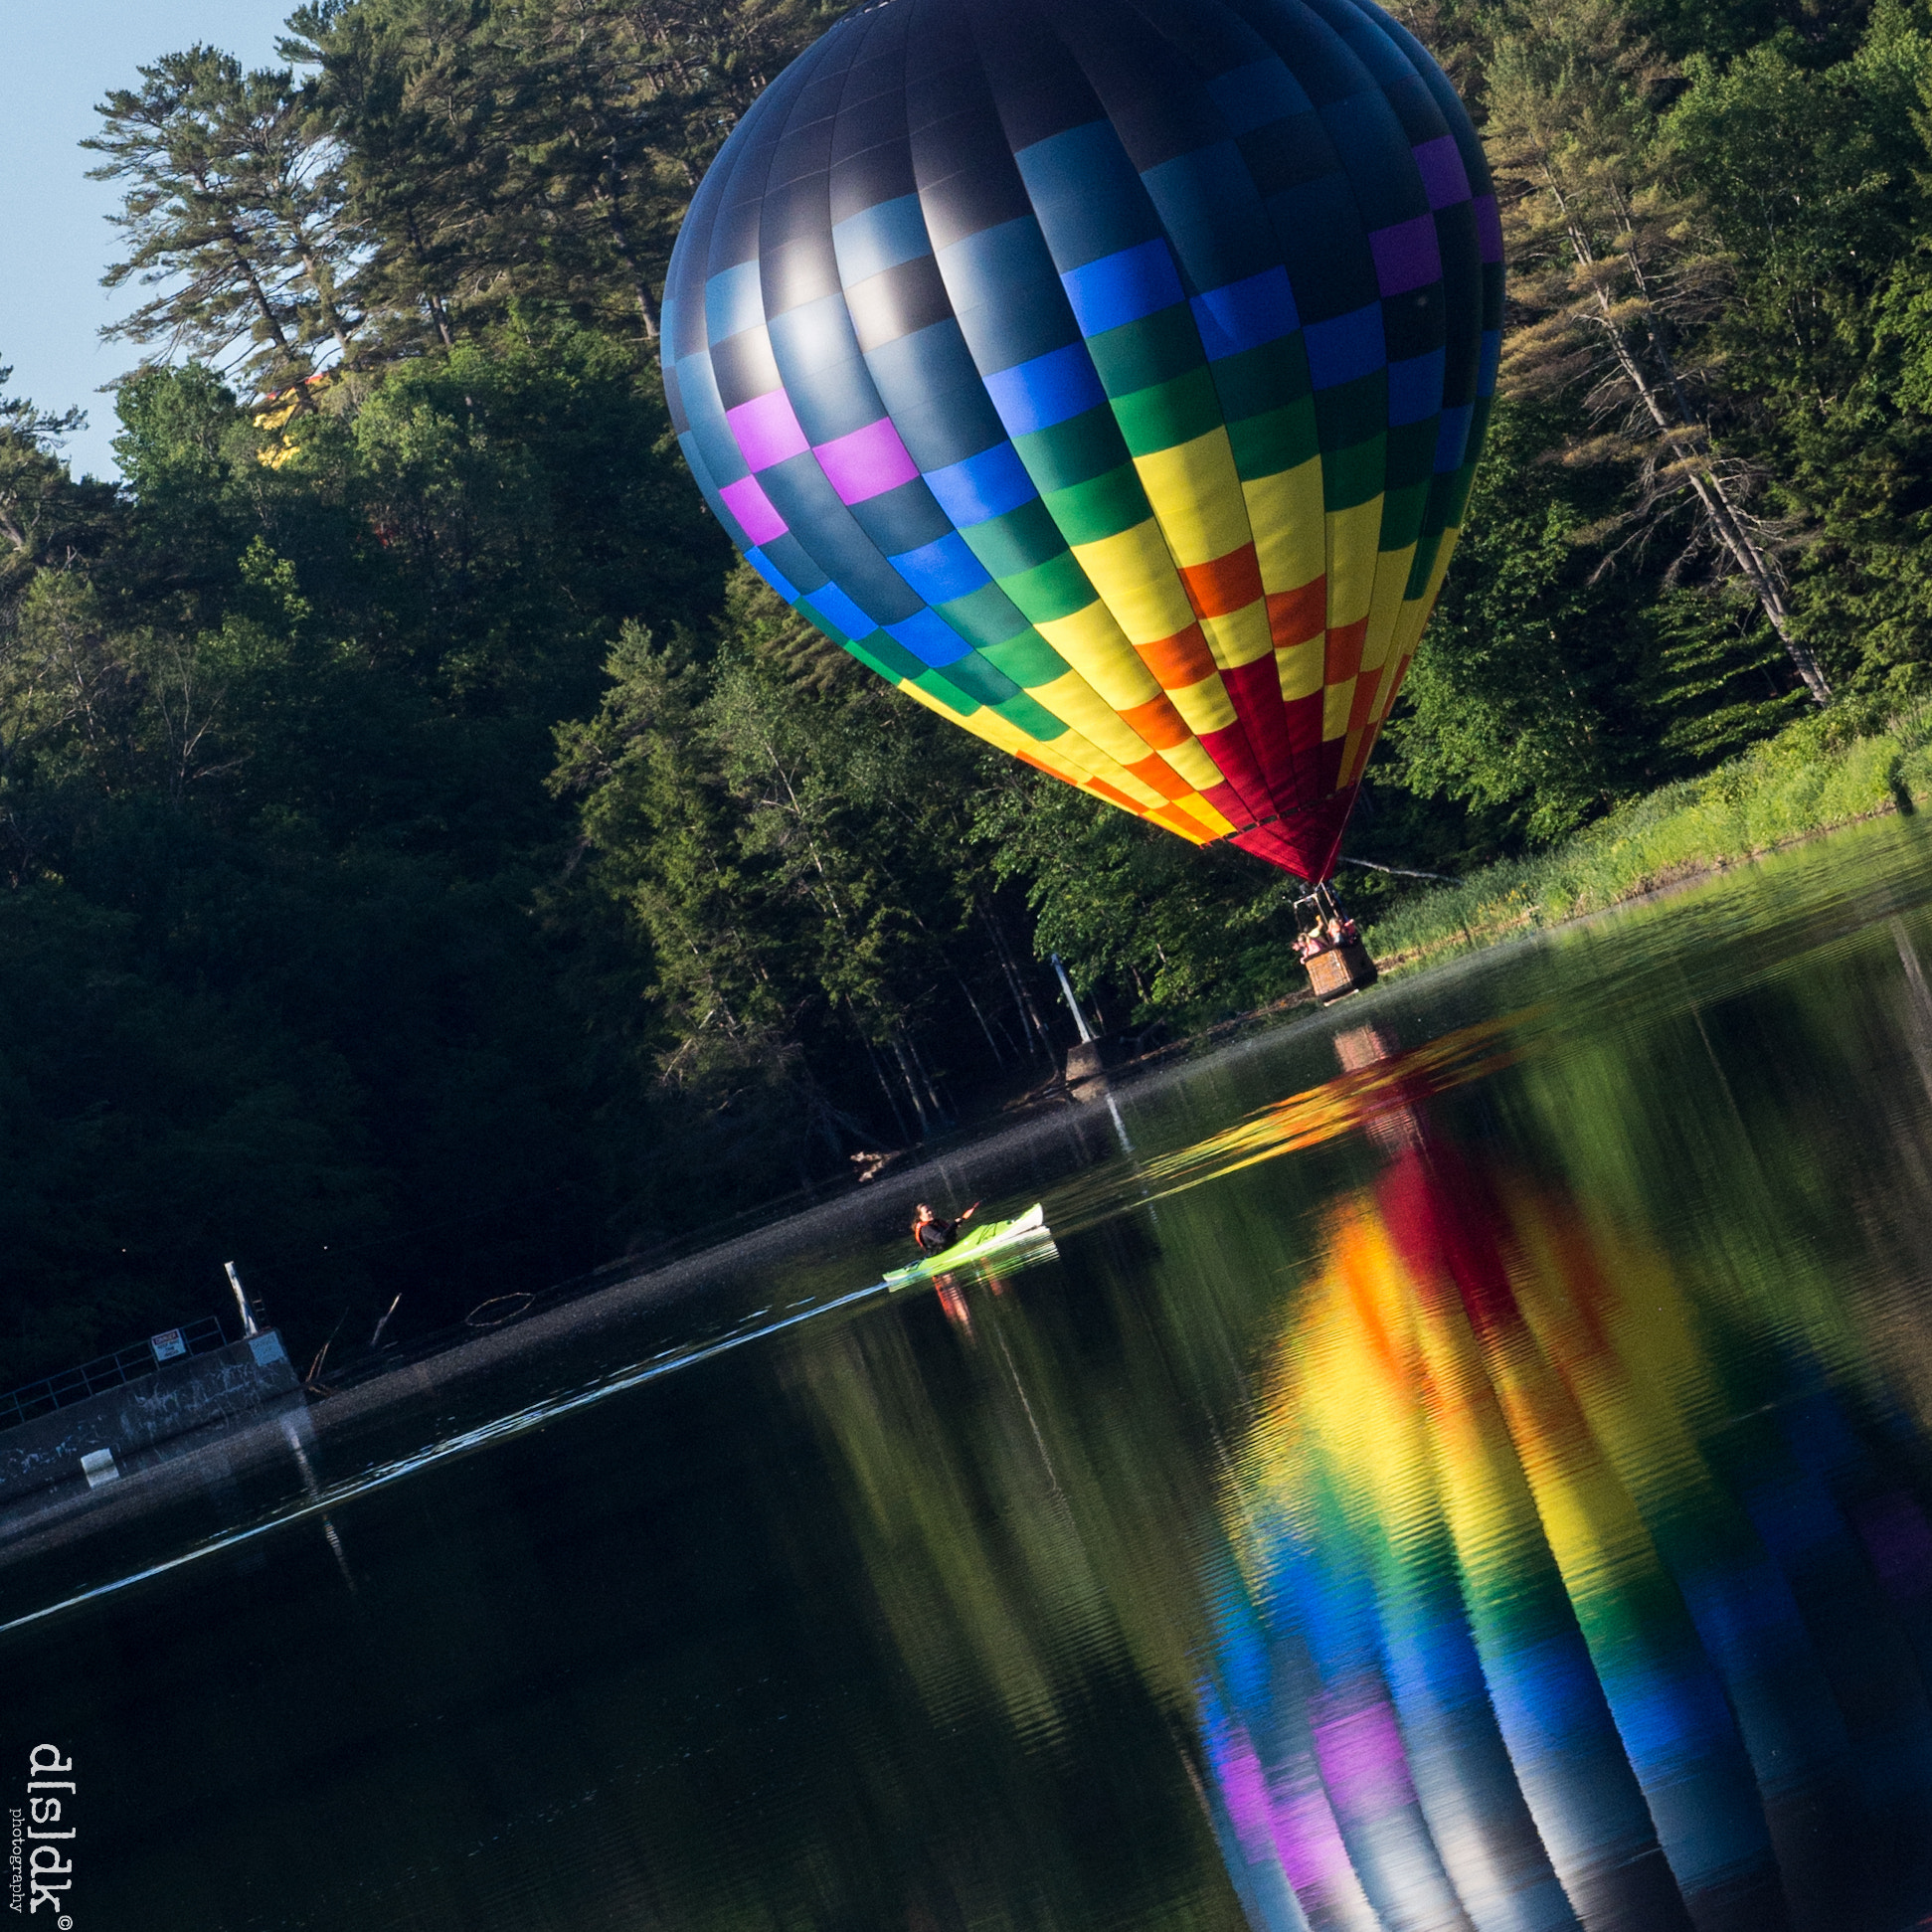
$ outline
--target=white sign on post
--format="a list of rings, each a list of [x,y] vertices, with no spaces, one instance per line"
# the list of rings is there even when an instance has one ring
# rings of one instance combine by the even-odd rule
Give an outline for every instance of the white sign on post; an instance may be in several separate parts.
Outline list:
[[[150,1343],[155,1359],[160,1362],[187,1354],[187,1346],[179,1328],[174,1328],[151,1336]]]

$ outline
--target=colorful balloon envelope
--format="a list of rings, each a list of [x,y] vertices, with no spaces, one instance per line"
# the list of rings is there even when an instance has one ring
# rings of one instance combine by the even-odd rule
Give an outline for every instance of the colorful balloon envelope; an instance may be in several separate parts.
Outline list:
[[[663,331],[665,381],[679,441],[707,499],[748,561],[801,615],[904,693],[1037,768],[1199,843],[1225,838],[1310,880],[1327,876],[1365,764],[1433,608],[1464,512],[1497,363],[1502,279],[1499,220],[1481,148],[1453,88],[1417,40],[1364,0],[889,0],[845,19],[772,84],[731,136],[697,193],[670,264]]]

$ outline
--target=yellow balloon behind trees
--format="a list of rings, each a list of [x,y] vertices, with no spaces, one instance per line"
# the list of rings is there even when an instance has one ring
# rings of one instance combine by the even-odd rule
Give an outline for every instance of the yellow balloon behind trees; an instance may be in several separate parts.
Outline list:
[[[842,21],[760,95],[702,182],[672,256],[663,329],[665,382],[682,449],[709,502],[751,564],[800,614],[904,693],[1034,766],[1200,844],[1225,838],[1309,880],[1327,877],[1367,759],[1433,608],[1466,506],[1497,364],[1502,283],[1499,220],[1480,145],[1449,82],[1407,30],[1364,0],[888,0]]]

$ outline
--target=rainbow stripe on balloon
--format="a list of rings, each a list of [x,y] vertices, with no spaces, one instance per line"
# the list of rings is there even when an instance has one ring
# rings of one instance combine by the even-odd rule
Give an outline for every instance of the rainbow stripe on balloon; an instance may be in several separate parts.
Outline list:
[[[764,92],[703,181],[678,241],[666,292],[663,371],[679,442],[709,502],[754,568],[804,616],[907,695],[1047,772],[1199,843],[1224,837],[1310,878],[1326,876],[1363,767],[1433,609],[1465,511],[1496,370],[1502,282],[1499,222],[1480,146],[1448,82],[1406,30],[1361,0],[892,0],[842,21]]]

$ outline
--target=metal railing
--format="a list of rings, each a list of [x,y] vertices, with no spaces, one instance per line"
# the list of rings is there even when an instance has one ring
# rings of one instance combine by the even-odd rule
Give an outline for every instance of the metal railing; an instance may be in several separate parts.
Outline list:
[[[160,1364],[152,1337],[36,1382],[0,1394],[0,1432],[107,1390],[135,1382],[154,1372]],[[172,1331],[180,1337],[182,1356],[201,1354],[223,1347],[227,1343],[220,1317],[210,1317]]]

